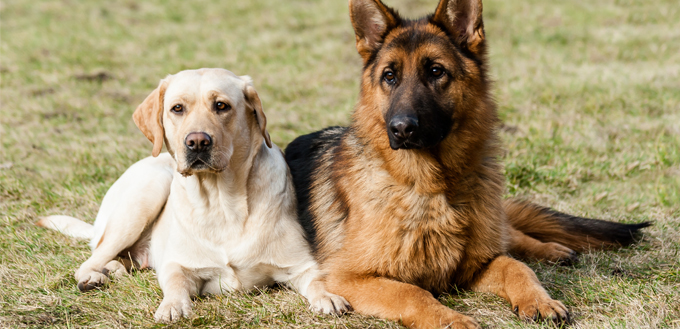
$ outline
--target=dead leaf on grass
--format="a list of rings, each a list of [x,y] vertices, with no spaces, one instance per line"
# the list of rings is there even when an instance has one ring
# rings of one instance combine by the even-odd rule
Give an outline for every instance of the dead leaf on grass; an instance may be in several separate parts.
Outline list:
[[[631,163],[626,167],[626,171],[627,173],[633,170],[639,166],[640,165],[640,161],[635,161]]]
[[[508,125],[504,123],[503,122],[499,128],[502,132],[507,133],[511,135],[513,135],[519,132],[519,130],[518,126],[512,125]]]
[[[626,211],[629,212],[631,212],[637,209],[640,205],[639,201],[634,203],[626,207]]]
[[[95,81],[100,83],[108,80],[113,79],[113,75],[107,71],[101,70],[102,71],[97,71],[90,73],[83,73],[74,75],[75,78],[79,80],[91,81]]]
[[[31,95],[34,96],[43,96],[49,94],[51,94],[55,92],[55,89],[50,87],[48,88],[37,89],[32,91],[31,90]]]
[[[598,202],[608,196],[609,192],[605,191],[596,195],[594,199],[595,202]]]

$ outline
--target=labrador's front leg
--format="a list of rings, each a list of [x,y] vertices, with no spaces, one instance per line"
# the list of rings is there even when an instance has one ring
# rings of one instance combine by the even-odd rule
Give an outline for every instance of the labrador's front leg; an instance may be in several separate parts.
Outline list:
[[[188,318],[193,315],[191,297],[198,294],[202,280],[191,271],[175,263],[164,265],[159,272],[159,282],[163,291],[164,297],[155,315],[156,322],[172,323],[178,320],[182,317]]]
[[[337,314],[339,315],[348,312],[351,308],[350,304],[344,297],[331,293],[326,290],[325,283],[321,280],[314,280],[309,285],[307,295],[310,305],[310,309],[316,312],[327,314]]]
[[[325,283],[321,278],[321,274],[317,267],[313,266],[289,280],[290,284],[301,294],[306,297],[310,305],[310,309],[313,311],[326,314],[335,314],[339,315],[351,310],[351,306],[344,297],[328,292],[326,288]]]

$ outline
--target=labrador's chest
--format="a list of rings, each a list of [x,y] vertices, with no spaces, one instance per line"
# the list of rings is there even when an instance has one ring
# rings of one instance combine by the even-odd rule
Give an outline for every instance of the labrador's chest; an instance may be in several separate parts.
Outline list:
[[[196,273],[201,273],[207,292],[214,293],[222,289],[232,290],[256,286],[272,284],[271,271],[266,263],[266,256],[262,251],[261,245],[263,240],[261,232],[255,227],[259,221],[257,214],[250,214],[247,205],[247,198],[231,193],[226,193],[216,186],[197,186],[177,184],[173,186],[168,202],[166,216],[159,221],[152,238],[152,249],[155,261],[154,267],[159,271],[168,263],[176,263]]]

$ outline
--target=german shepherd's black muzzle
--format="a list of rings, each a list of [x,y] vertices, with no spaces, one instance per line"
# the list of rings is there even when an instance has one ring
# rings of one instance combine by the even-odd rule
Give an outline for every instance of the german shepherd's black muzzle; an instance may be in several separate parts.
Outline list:
[[[392,117],[388,124],[388,133],[390,142],[390,146],[393,150],[414,148],[419,143],[414,143],[417,139],[418,121],[417,117],[409,115],[399,115]]]
[[[404,149],[422,149],[435,146],[442,141],[451,130],[453,107],[451,102],[434,91],[432,87],[428,86],[429,80],[416,76],[419,72],[404,72],[402,82],[397,84],[390,94],[390,105],[385,114],[386,129],[389,138],[390,146],[393,150]],[[414,76],[405,76],[410,74]]]
[[[421,149],[435,146],[444,139],[451,129],[452,125],[452,118],[448,115],[435,104],[417,104],[417,110],[407,111],[400,111],[401,113],[390,115],[389,110],[386,120],[386,128],[389,139],[390,146],[393,150],[404,149]]]

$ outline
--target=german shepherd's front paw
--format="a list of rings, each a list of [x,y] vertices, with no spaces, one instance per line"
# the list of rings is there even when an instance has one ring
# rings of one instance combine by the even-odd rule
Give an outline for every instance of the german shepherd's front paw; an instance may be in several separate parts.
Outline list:
[[[163,323],[171,323],[177,321],[183,317],[188,318],[193,315],[191,299],[180,299],[176,300],[172,299],[164,298],[158,309],[155,314],[155,321]]]
[[[519,302],[513,306],[513,311],[522,319],[526,321],[540,321],[544,320],[551,321],[555,323],[569,323],[569,313],[565,305],[559,301],[548,298],[541,298],[539,299],[528,299],[524,302]]]
[[[477,329],[482,328],[475,319],[454,311],[451,311],[449,316],[441,320],[438,327],[442,328],[463,329]]]
[[[477,321],[470,317],[464,316],[462,316],[462,317],[448,324],[445,328],[458,329],[480,329],[481,327],[477,322]]]

